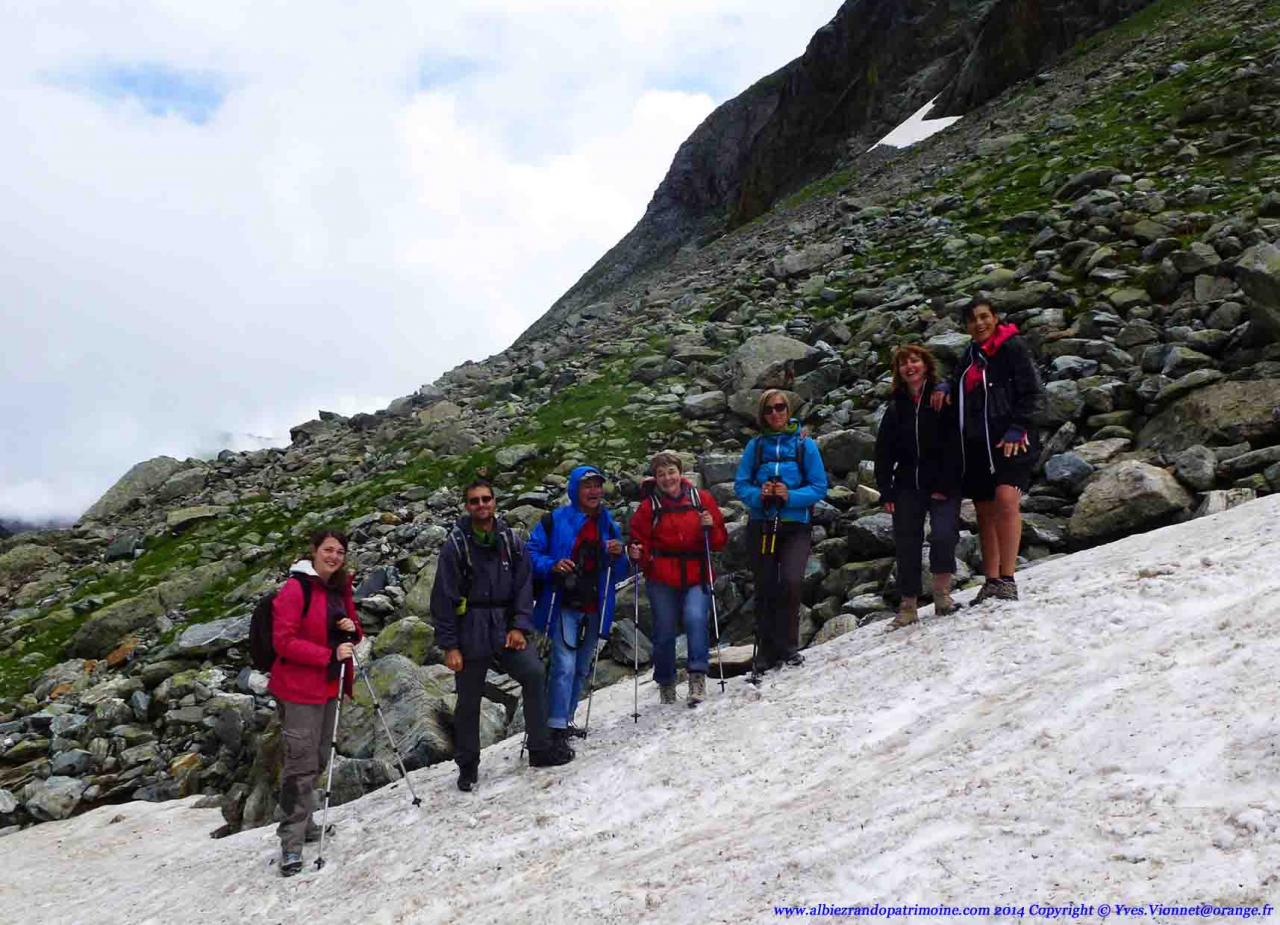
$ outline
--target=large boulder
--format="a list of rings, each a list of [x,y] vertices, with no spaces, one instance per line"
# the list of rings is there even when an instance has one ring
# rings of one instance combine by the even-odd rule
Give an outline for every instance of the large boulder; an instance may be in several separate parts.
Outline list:
[[[249,638],[251,616],[242,615],[190,626],[177,639],[177,647],[180,653],[187,656],[200,656],[222,651],[246,642]]]
[[[0,556],[0,585],[21,585],[40,572],[57,565],[63,561],[61,556],[51,548],[34,544],[23,544],[12,549]]]
[[[1216,445],[1246,442],[1263,445],[1280,438],[1280,379],[1220,382],[1200,389],[1175,401],[1150,420],[1138,435],[1138,445],[1171,454],[1198,444]]]
[[[81,520],[107,520],[131,507],[156,490],[175,473],[184,467],[183,463],[171,457],[161,456],[136,464],[123,476],[96,502],[82,516]]]
[[[163,502],[190,495],[201,490],[206,483],[208,475],[206,468],[202,465],[197,465],[178,471],[168,478],[158,489],[156,493],[157,499]]]
[[[27,811],[35,818],[42,821],[53,821],[67,818],[73,813],[88,786],[85,781],[72,777],[54,775],[46,779],[30,783],[22,792],[22,801]]]
[[[179,606],[187,600],[202,593],[235,570],[236,563],[219,561],[194,568],[133,597],[111,603],[94,612],[73,635],[68,647],[68,654],[88,658],[105,657],[119,642],[122,637],[146,626],[167,610]]]
[[[1094,543],[1166,524],[1186,512],[1191,507],[1192,497],[1173,475],[1163,469],[1135,460],[1129,460],[1104,469],[1089,483],[1076,504],[1068,529],[1072,540],[1081,543]]]
[[[860,462],[874,458],[875,446],[875,437],[865,430],[848,429],[822,435],[816,439],[826,470],[838,476],[842,476],[856,470]]]
[[[779,278],[788,278],[810,273],[841,256],[844,248],[840,242],[813,243],[803,249],[790,251],[773,262],[772,273]]]
[[[216,519],[228,513],[229,508],[221,505],[198,505],[174,510],[168,512],[166,516],[166,525],[173,533],[179,533],[200,522]]]
[[[419,666],[403,655],[395,654],[373,660],[368,673],[388,724],[401,749],[407,768],[412,769],[448,759],[454,754],[451,726],[455,698],[453,674],[441,665]],[[367,685],[362,681],[355,686],[353,703],[345,704],[340,717],[338,735],[338,751],[349,757],[396,761],[378,718]]]
[[[816,368],[823,354],[814,348],[798,340],[779,334],[760,334],[747,339],[731,356],[732,383],[735,391],[788,386],[795,377]]]
[[[1236,267],[1236,278],[1250,301],[1253,322],[1268,333],[1274,339],[1280,340],[1280,247],[1275,244],[1261,244],[1250,248],[1239,258]]]
[[[387,625],[376,637],[373,643],[373,653],[375,658],[396,654],[404,656],[416,664],[424,664],[428,661],[434,647],[435,635],[434,626],[425,622],[417,616],[411,615]]]
[[[424,617],[430,617],[430,600],[438,565],[438,557],[433,555],[415,577],[415,583],[406,598],[405,608],[409,614]],[[532,509],[536,514],[530,523],[535,523],[544,512],[539,509]],[[508,512],[507,518],[509,522],[513,522],[512,512]],[[523,524],[517,518],[514,523]]]

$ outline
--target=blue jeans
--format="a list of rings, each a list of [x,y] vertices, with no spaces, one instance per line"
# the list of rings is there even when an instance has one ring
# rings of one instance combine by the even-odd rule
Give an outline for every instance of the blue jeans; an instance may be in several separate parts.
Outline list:
[[[654,582],[646,582],[646,588],[652,611],[654,679],[660,685],[674,684],[676,677],[676,662],[675,647],[678,618],[682,616],[687,637],[689,671],[705,674],[709,671],[708,590],[699,585],[683,589]]]
[[[549,691],[548,728],[565,729],[571,718],[591,669],[599,635],[600,614],[586,614],[577,610],[562,607],[558,621],[552,621],[550,672],[548,677]],[[586,637],[579,643],[579,629],[586,622]]]

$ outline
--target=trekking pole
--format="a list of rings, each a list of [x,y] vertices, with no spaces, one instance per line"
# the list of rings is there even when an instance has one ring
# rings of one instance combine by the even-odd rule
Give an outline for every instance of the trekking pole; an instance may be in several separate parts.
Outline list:
[[[708,585],[714,629],[716,636],[716,643],[717,659],[720,670],[720,687],[723,694],[726,685],[724,673],[720,632],[718,626],[718,611],[714,589],[715,577],[712,562],[709,538],[710,534],[710,528],[704,528],[704,546],[706,557]]]
[[[327,827],[327,812],[329,807],[336,753],[336,742],[341,706],[345,684],[345,675],[346,665],[345,661],[340,663],[338,694],[333,725],[331,735],[331,745],[324,796],[319,847],[319,852],[313,867],[318,871],[324,867],[324,850]]]
[[[352,659],[358,674],[364,679],[371,699],[389,742],[395,754],[404,780],[412,797],[412,805],[416,807],[421,805],[421,800],[415,792],[398,745],[386,719],[366,669],[356,661],[353,652]]]
[[[633,722],[638,723],[639,714],[638,709],[638,669],[639,609],[640,573],[633,562],[632,568],[635,579],[632,590],[634,597],[634,607],[633,676]]]
[[[548,609],[546,631],[545,635],[550,641],[551,623],[555,610],[558,588],[553,585],[552,592]],[[550,663],[552,656],[549,648],[547,665],[544,675],[544,703],[549,714]],[[523,759],[528,743],[528,729],[526,728],[522,741],[519,758]],[[543,719],[544,725],[548,717],[544,716]]]
[[[588,706],[583,728],[583,734],[589,731],[589,724],[596,672],[598,665],[598,657],[602,647],[598,634],[592,657],[592,665],[589,678]],[[611,559],[606,571],[606,579],[599,613],[600,627],[603,627],[605,611],[607,606],[609,592],[612,581],[613,564]],[[589,619],[589,615],[585,615],[583,619]]]

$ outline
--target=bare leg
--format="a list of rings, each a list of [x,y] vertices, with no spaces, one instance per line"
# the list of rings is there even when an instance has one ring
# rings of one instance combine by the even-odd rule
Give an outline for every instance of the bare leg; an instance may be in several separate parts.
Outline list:
[[[996,489],[994,525],[998,534],[998,575],[1002,577],[1012,577],[1015,573],[1020,542],[1022,522],[1020,507],[1021,492],[1014,486],[1000,484]],[[985,569],[986,546],[984,533],[983,549]]]
[[[984,576],[989,579],[1000,578],[1001,550],[997,525],[998,519],[998,500],[975,502],[978,524],[980,546],[982,554],[982,568]],[[1007,486],[997,486],[997,499],[1001,489]]]

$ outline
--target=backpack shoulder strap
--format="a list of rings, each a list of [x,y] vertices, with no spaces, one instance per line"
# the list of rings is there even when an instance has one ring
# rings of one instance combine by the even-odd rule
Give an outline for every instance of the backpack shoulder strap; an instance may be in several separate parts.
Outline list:
[[[305,617],[309,611],[312,594],[312,583],[304,577],[291,575],[290,579],[298,582],[302,592],[303,602],[300,619]]]
[[[462,586],[463,597],[469,596],[472,576],[472,567],[470,559],[469,545],[464,534],[456,524],[449,532],[449,541],[454,547],[458,560],[460,577]]]

